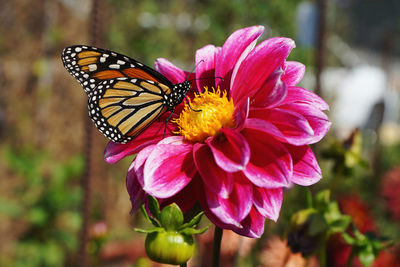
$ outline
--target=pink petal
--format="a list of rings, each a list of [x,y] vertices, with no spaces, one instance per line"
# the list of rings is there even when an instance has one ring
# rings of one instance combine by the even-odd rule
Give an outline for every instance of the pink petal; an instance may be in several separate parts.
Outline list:
[[[273,189],[255,188],[254,186],[253,191],[254,200],[253,201],[254,205],[260,214],[265,217],[273,220],[276,222],[279,216],[280,210],[282,205],[283,197],[283,192],[282,188]]]
[[[199,200],[199,193],[201,193],[199,189],[200,187],[201,189],[201,178],[197,175],[195,175],[191,182],[179,192],[175,195],[166,199],[159,199],[160,204],[161,208],[173,203],[175,203],[179,206],[183,213],[187,212],[195,206]]]
[[[288,90],[287,96],[283,102],[282,104],[299,103],[305,103],[313,106],[314,108],[322,110],[329,110],[329,106],[328,105],[324,100],[314,93],[303,88],[297,87],[289,87]]]
[[[265,133],[273,136],[278,140],[284,142],[286,141],[286,137],[283,134],[276,126],[269,122],[262,119],[254,118],[250,118],[246,120],[244,127],[245,128],[253,131],[257,131]]]
[[[145,193],[143,189],[143,171],[146,160],[149,155],[153,149],[155,145],[151,145],[141,150],[129,167],[126,179],[126,184],[127,190],[131,200],[132,208],[131,212],[134,212],[145,200]]]
[[[245,123],[249,113],[250,101],[249,97],[247,100],[248,101],[243,102],[243,104],[239,107],[236,106],[234,110],[234,116],[233,114],[236,126],[235,124],[235,129],[236,129],[240,131],[243,127]]]
[[[299,139],[296,143],[294,140],[297,136],[293,135],[292,142],[288,142],[295,145],[313,144],[321,140],[326,134],[329,131],[331,124],[327,115],[322,111],[307,103],[293,103],[290,104],[279,106],[283,109],[289,110],[293,112],[296,112],[305,118],[313,131],[313,135],[311,135],[307,138]],[[287,137],[289,140],[289,134],[284,133]]]
[[[219,167],[226,171],[231,172],[238,171],[244,169],[249,161],[250,153],[248,144],[245,138],[237,131],[233,129],[222,128],[220,131],[224,134],[222,135],[207,139],[206,142],[211,149],[213,153],[215,161]]]
[[[132,203],[132,208],[131,212],[132,212],[136,211],[145,199],[145,193],[142,187],[137,178],[136,172],[133,170],[132,165],[134,164],[132,164],[127,174],[126,181],[126,185],[128,193],[130,197],[131,205]]]
[[[174,195],[185,187],[189,183],[196,172],[192,154],[192,145],[183,141],[183,137],[179,136],[173,136],[164,139],[156,145],[146,161],[144,169],[144,185],[143,189],[149,194],[158,198],[167,198]]]
[[[251,110],[249,116],[259,118],[273,124],[284,135],[287,142],[294,145],[303,145],[308,143],[315,138],[315,134],[309,122],[305,117],[298,113],[290,109],[276,108],[271,109],[263,109]]]
[[[184,71],[179,68],[166,59],[162,58],[158,58],[154,64],[154,68],[159,72],[165,76],[169,81],[174,84],[182,82],[186,80],[187,76],[187,72]]]
[[[217,55],[221,49],[212,45],[207,45],[202,48],[196,51],[195,61],[196,63],[196,77],[197,87],[200,92],[204,91],[204,87],[208,87],[210,89],[215,87],[215,63]]]
[[[286,97],[287,93],[287,88],[286,83],[282,82],[281,78],[283,71],[280,66],[278,69],[274,71],[260,88],[256,92],[252,98],[251,102],[252,106],[261,107],[272,107],[278,105]]]
[[[316,183],[322,178],[322,174],[316,158],[312,150],[307,146],[298,146],[286,145],[287,149],[288,149],[292,156],[293,162],[293,171],[292,182],[304,186],[308,186]]]
[[[233,174],[235,181],[232,191],[228,198],[222,198],[213,193],[212,191],[205,188],[207,203],[209,208],[214,215],[223,223],[228,224],[235,225],[236,227],[240,227],[240,223],[249,213],[251,209],[253,203],[252,190],[252,186],[247,182],[245,177],[239,172]]]
[[[242,222],[242,227],[240,228],[233,228],[232,230],[238,234],[241,235],[253,238],[257,238],[261,237],[264,232],[265,218],[254,208],[252,208],[249,214]]]
[[[111,141],[108,143],[104,153],[104,158],[106,162],[112,164],[117,162],[123,158],[127,156],[135,154],[145,147],[149,145],[154,144],[161,140],[164,136],[165,120],[161,119],[160,122],[153,122],[151,125],[135,138],[127,144],[123,144],[115,143]],[[167,123],[167,129],[165,136],[170,136],[177,126],[171,123]]]
[[[273,139],[275,138],[262,133],[245,129],[242,132],[249,144],[251,153],[250,161],[247,165],[243,172],[246,176],[254,185],[265,188],[272,188],[287,187],[290,182],[292,174],[292,160],[290,155],[286,148],[278,141]]]
[[[193,154],[197,170],[200,174],[204,183],[207,187],[207,189],[211,191],[215,194],[222,198],[227,198],[232,191],[233,185],[233,178],[231,174],[224,171],[215,163],[213,159],[212,152],[209,147],[203,144],[198,143],[194,145]]]
[[[250,50],[254,47],[257,40],[264,30],[264,26],[251,26],[253,27],[244,28],[236,31],[229,36],[222,47],[221,51],[216,59],[216,63],[215,76],[224,78],[222,79],[216,79],[216,85],[220,87],[222,91],[223,90],[229,90],[233,68],[245,50],[247,52],[243,58],[248,54]],[[250,47],[250,49],[246,48]]]
[[[282,79],[288,86],[295,86],[300,82],[304,75],[305,71],[305,67],[302,63],[293,61],[286,61],[285,64],[286,67]]]
[[[231,91],[235,106],[239,103],[255,93],[255,91],[261,87],[272,72],[284,63],[284,61],[291,51],[295,46],[294,41],[288,38],[276,37],[264,41],[253,49],[242,63],[238,70]]]

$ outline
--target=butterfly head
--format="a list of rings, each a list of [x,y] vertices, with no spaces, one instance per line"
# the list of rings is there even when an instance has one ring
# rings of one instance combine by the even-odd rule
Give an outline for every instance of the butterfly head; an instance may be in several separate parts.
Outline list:
[[[179,83],[174,85],[171,91],[172,91],[168,102],[167,104],[168,108],[172,110],[176,106],[182,102],[185,97],[186,93],[190,90],[191,86],[191,85],[190,81],[185,81],[181,83]]]

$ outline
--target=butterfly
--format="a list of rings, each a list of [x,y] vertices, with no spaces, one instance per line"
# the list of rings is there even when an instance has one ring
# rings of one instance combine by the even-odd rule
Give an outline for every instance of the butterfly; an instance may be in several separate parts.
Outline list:
[[[82,86],[88,97],[88,108],[90,117],[98,129],[109,139],[118,143],[127,143],[137,136],[153,122],[169,110],[172,114],[176,106],[182,102],[191,87],[190,81],[174,84],[159,72],[129,57],[109,50],[83,45],[67,46],[62,53],[62,60],[65,68]]]

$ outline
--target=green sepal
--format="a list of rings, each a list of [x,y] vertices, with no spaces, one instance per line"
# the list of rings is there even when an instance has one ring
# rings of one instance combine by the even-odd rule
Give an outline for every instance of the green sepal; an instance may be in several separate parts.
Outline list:
[[[182,230],[178,232],[186,235],[191,235],[202,234],[209,229],[210,225],[207,226],[201,229],[189,228],[185,228]]]
[[[165,230],[163,228],[159,227],[153,227],[155,228],[148,229],[134,228],[134,232],[135,231],[139,233],[148,233],[146,234],[157,232],[164,232]]]
[[[157,221],[150,217],[148,215],[144,204],[142,204],[141,207],[142,214],[143,214],[147,221],[154,225],[154,226],[159,227],[160,227],[160,225]]]
[[[160,221],[161,225],[168,231],[176,230],[183,224],[184,218],[182,212],[179,207],[176,203],[167,206],[163,208],[162,212],[161,210]]]
[[[188,223],[183,224],[178,228],[180,229],[196,226],[200,221],[204,213],[205,212],[200,212],[200,213],[193,217]]]
[[[160,214],[160,207],[158,202],[157,199],[152,196],[149,195],[148,198],[148,203],[149,209],[153,216],[159,221],[161,221]]]

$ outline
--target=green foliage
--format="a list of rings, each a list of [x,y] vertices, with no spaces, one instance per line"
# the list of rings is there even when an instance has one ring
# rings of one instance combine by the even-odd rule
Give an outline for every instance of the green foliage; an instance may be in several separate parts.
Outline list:
[[[353,229],[353,235],[348,234],[344,232],[342,235],[347,244],[351,245],[352,247],[351,257],[349,258],[349,262],[352,262],[352,257],[356,255],[359,259],[363,266],[371,266],[374,261],[378,256],[379,252],[385,249],[393,243],[388,240],[389,239],[377,237],[375,234],[371,233],[362,234],[361,232],[356,229]]]
[[[27,226],[20,237],[20,242],[16,244],[14,256],[15,264],[12,266],[58,266],[68,260],[68,254],[73,252],[77,246],[77,233],[80,227],[81,220],[78,208],[81,200],[81,190],[76,186],[77,180],[83,170],[83,157],[76,156],[64,162],[56,161],[44,152],[38,152],[30,148],[25,148],[18,151],[7,147],[3,152],[7,168],[23,181],[16,187],[14,194],[18,199],[0,198],[0,215],[7,216]]]

